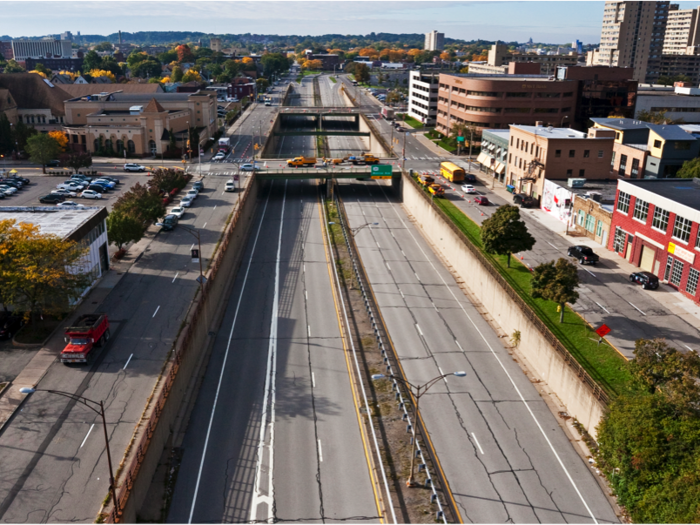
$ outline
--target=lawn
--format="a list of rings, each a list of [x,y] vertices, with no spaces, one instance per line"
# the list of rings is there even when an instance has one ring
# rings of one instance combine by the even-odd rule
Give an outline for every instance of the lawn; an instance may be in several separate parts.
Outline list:
[[[442,139],[438,141],[435,141],[436,144],[451,153],[457,151],[457,147],[452,145],[448,143],[443,139]]]
[[[413,128],[419,128],[423,127],[423,123],[420,122],[414,118],[407,115],[406,114],[404,121],[406,123]]]
[[[337,81],[335,77],[331,76],[329,76],[329,80],[330,78],[331,82],[336,83]]]
[[[598,346],[598,337],[584,319],[567,306],[565,310],[564,322],[559,324],[559,314],[555,303],[541,299],[534,299],[531,295],[531,271],[514,256],[511,257],[511,268],[507,268],[506,256],[491,255],[484,252],[480,234],[480,227],[447,199],[433,199],[433,201],[481,251],[519,295],[523,299],[596,382],[612,397],[632,388],[632,377],[629,371],[628,363],[615,349],[604,343]]]

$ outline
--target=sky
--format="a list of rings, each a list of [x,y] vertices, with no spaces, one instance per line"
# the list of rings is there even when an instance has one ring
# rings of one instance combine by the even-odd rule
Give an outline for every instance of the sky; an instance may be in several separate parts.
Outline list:
[[[14,38],[67,32],[105,35],[119,31],[197,31],[220,34],[236,34],[248,33],[285,35],[366,34],[373,32],[406,33],[424,33],[434,30],[445,33],[446,37],[468,40],[479,39],[523,42],[531,38],[538,43],[569,43],[577,39],[586,44],[599,42],[604,1],[488,1],[472,2],[450,1],[313,1],[309,2],[289,1],[180,1],[176,0],[107,2],[90,0],[56,1],[0,1],[0,34]],[[696,8],[700,2],[678,1],[681,9]]]

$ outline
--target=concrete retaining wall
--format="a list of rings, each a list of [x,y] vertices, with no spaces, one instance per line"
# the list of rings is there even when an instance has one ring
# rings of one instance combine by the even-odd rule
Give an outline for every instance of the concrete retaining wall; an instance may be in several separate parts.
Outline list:
[[[212,337],[209,332],[219,326],[225,309],[220,307],[233,287],[242,259],[257,205],[258,182],[256,177],[251,177],[246,191],[241,198],[240,205],[226,228],[219,249],[206,273],[207,281],[204,294],[204,303],[198,293],[186,317],[186,321],[175,343],[173,351],[162,372],[134,434],[131,445],[122,461],[116,477],[120,511],[116,513],[112,501],[101,511],[108,516],[106,522],[136,523],[136,512],[143,504],[162,453],[179,412],[192,375],[206,352]]]
[[[605,412],[607,396],[590,378],[561,345],[546,327],[522,301],[493,268],[478,257],[472,250],[473,246],[449,220],[431,203],[429,198],[408,175],[403,174],[403,206],[416,219],[415,224],[424,231],[442,256],[480,301],[505,334],[511,334],[517,330],[521,332],[519,350],[527,359],[536,374],[550,386],[567,408],[569,414],[575,417],[595,438],[597,426]]]

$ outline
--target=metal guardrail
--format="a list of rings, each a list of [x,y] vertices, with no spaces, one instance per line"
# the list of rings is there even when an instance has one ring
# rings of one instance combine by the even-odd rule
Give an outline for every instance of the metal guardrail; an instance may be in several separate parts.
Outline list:
[[[436,503],[438,508],[436,519],[444,523],[456,522],[459,515],[447,481],[436,454],[424,423],[420,417],[413,423],[407,405],[415,406],[414,394],[403,384],[392,378],[392,388],[396,393],[396,400],[403,413],[402,419],[407,421],[407,432],[411,432],[416,445],[416,457],[422,460],[418,467],[426,471],[425,487],[431,490],[431,503]],[[377,303],[353,236],[348,234],[349,225],[346,224],[346,211],[337,191],[333,191],[343,233],[353,263],[353,267],[377,341],[386,365],[386,374],[400,377],[407,381],[399,359]],[[431,475],[426,457],[435,468],[435,474]],[[420,446],[419,434],[426,447]],[[445,496],[445,504],[440,498],[440,492]],[[451,515],[448,522],[447,511]]]
[[[173,346],[172,355],[164,367],[164,372],[155,385],[146,406],[154,406],[150,414],[144,421],[143,415],[136,427],[132,443],[136,448],[136,452],[123,466],[124,474],[120,465],[116,478],[119,506],[114,506],[105,521],[109,523],[119,523],[124,509],[131,493],[134,483],[145,458],[149,446],[186,351],[187,351],[194,336],[194,328],[204,311],[203,298],[208,297],[208,291],[217,278],[224,255],[233,235],[236,226],[240,218],[240,214],[247,200],[256,197],[250,195],[251,191],[245,191],[241,199],[237,201],[237,206],[220,242],[218,249],[214,255],[206,275],[207,279],[202,288],[202,292],[195,301],[187,315],[185,324]],[[252,175],[246,190],[254,185],[254,175]],[[128,458],[131,451],[131,444],[124,457]],[[141,428],[143,432],[139,435]]]
[[[411,176],[404,172],[404,178],[408,179],[416,188],[422,197],[445,222],[450,229],[460,238],[474,256],[497,282],[506,293],[518,306],[525,316],[563,358],[565,363],[569,366],[590,390],[594,397],[607,406],[610,401],[610,397],[605,391],[576,360],[576,359],[525,301],[520,296],[510,284],[472,242],[454,223],[451,218],[444,213],[423,190],[423,189]]]

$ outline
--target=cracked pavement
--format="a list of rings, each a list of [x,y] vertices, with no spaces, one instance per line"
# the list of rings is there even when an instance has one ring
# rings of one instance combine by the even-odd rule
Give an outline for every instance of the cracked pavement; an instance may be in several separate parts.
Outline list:
[[[380,224],[357,232],[356,241],[383,315],[409,381],[418,385],[442,374],[462,370],[468,372],[465,378],[449,377],[435,385],[421,401],[421,411],[464,521],[472,523],[566,523],[617,522],[617,517],[589,468],[576,452],[550,410],[491,328],[468,299],[411,222],[399,204],[388,200],[389,188],[378,182],[358,183],[341,183],[340,190],[352,227],[375,222]]]

